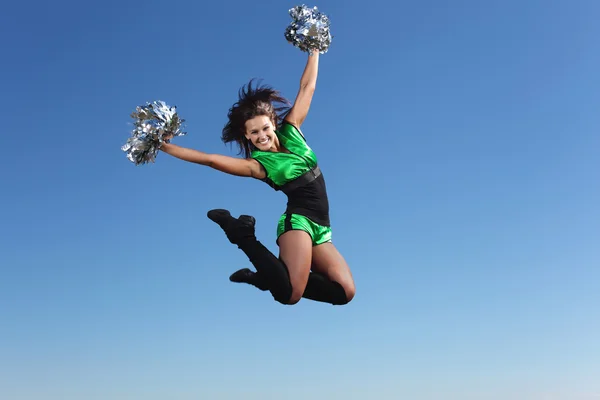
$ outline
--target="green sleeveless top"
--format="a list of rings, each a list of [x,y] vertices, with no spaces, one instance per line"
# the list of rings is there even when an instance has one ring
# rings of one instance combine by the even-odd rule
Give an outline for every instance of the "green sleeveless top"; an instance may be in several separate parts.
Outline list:
[[[278,130],[274,131],[278,137],[280,142],[290,153],[278,152],[266,152],[255,149],[251,154],[252,158],[256,159],[266,170],[267,178],[277,186],[282,186],[304,174],[317,165],[317,159],[315,154],[306,142],[302,134],[295,126],[285,120]]]

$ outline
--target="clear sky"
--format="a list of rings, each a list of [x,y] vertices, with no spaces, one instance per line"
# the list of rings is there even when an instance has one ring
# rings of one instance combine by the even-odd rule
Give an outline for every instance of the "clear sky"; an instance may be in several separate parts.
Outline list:
[[[321,57],[317,91],[303,131],[319,159],[328,184],[335,243],[352,267],[358,292],[353,302],[343,308],[304,300],[292,307],[276,303],[268,293],[227,281],[230,273],[250,262],[205,215],[209,208],[223,208],[257,217],[257,236],[275,252],[275,223],[285,208],[285,197],[258,181],[234,177],[159,154],[156,164],[135,167],[120,149],[130,135],[130,114],[138,104],[160,99],[177,106],[189,134],[174,141],[181,145],[236,156],[236,150],[220,142],[220,132],[240,87],[255,76],[293,98],[307,56],[284,40],[292,1],[41,1],[4,3],[0,15],[0,108],[3,141],[0,221],[0,398],[8,400],[389,399],[434,400],[583,400],[600,399],[600,158],[600,3],[591,0],[425,1],[323,1],[314,4],[331,17],[334,38],[329,52]]]

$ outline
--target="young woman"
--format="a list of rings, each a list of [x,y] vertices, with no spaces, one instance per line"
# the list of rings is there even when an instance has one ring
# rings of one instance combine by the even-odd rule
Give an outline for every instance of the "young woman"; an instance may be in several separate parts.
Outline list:
[[[236,244],[249,258],[257,270],[242,269],[232,274],[230,281],[251,284],[264,291],[269,290],[276,301],[285,304],[296,304],[302,297],[336,305],[343,305],[351,301],[355,293],[354,281],[348,265],[332,243],[328,200],[325,182],[314,153],[307,144],[300,128],[308,113],[317,81],[319,52],[308,54],[308,60],[300,81],[300,87],[293,105],[289,108],[288,103],[278,92],[267,86],[252,87],[252,81],[239,91],[239,100],[229,109],[228,122],[221,133],[224,143],[237,142],[244,159],[215,154],[209,154],[166,143],[160,148],[166,153],[183,160],[207,166],[232,175],[256,178],[285,193],[288,198],[287,207],[277,226],[277,241],[280,251],[278,258],[255,238],[255,219],[247,214],[235,219],[227,210],[216,209],[208,212],[208,217],[223,229],[231,243]]]

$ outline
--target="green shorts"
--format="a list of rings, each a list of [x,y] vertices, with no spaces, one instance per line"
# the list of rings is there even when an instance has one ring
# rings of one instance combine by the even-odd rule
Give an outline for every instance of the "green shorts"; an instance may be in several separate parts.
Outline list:
[[[284,233],[291,230],[301,230],[307,232],[310,236],[314,246],[327,242],[331,242],[332,238],[332,231],[330,227],[323,226],[316,223],[304,216],[296,214],[283,214],[278,221],[277,232],[277,239]]]

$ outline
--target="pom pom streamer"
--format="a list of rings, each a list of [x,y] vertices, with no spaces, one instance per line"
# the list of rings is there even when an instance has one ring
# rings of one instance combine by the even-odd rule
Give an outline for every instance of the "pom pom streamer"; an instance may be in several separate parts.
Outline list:
[[[316,50],[322,54],[327,52],[331,42],[332,37],[330,31],[330,21],[327,16],[318,11],[317,7],[310,8],[305,5],[301,5],[290,9],[289,13],[293,20],[288,26],[285,31],[285,36],[286,40],[303,51],[311,53]]]
[[[180,118],[176,111],[176,107],[168,106],[164,101],[155,101],[144,106],[138,106],[131,116],[134,120],[133,125],[132,135],[121,148],[126,154],[128,159],[136,165],[144,164],[150,162],[154,162],[157,154],[163,143],[169,143],[172,137],[185,135],[186,133],[181,130],[184,120]]]

